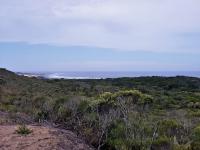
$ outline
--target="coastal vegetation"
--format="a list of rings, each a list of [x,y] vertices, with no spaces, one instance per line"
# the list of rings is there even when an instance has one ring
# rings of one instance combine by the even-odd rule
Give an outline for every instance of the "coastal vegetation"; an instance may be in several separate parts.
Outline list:
[[[31,133],[32,133],[32,129],[31,131],[24,123],[23,125],[21,125],[17,128],[16,133],[22,135],[27,135]]]
[[[56,79],[52,80],[35,78],[31,78],[19,76],[14,73],[0,68],[0,111],[12,113],[23,113],[30,116],[36,122],[42,123],[45,122],[56,125],[65,129],[69,129],[75,132],[86,141],[97,149],[108,150],[186,150],[200,150],[200,79],[198,78],[180,76],[174,77],[145,77],[129,78],[81,80],[74,80]],[[21,132],[26,128],[22,128]]]

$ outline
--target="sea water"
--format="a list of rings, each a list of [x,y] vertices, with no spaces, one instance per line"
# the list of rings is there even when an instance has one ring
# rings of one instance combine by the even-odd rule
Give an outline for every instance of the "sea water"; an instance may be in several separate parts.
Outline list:
[[[187,71],[177,72],[173,71],[153,72],[144,72],[146,71],[140,72],[122,72],[118,71],[114,72],[103,71],[89,72],[82,72],[75,71],[77,72],[34,72],[24,73],[20,73],[20,75],[23,75],[31,77],[35,76],[36,77],[42,77],[50,79],[62,79],[60,78],[67,79],[99,79],[112,78],[131,77],[157,76],[169,77],[178,76],[183,76],[196,77],[200,77],[200,72],[196,71]]]

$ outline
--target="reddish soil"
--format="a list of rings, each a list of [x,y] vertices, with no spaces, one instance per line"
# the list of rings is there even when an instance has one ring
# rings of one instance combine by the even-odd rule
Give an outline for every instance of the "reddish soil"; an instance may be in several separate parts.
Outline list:
[[[14,124],[13,121],[8,118],[6,114],[0,113],[0,150],[90,150],[94,149],[89,146],[82,140],[76,136],[73,132],[66,130],[51,127],[41,126],[31,124],[27,125],[28,128],[32,130],[32,131],[33,132],[26,136],[22,135],[16,133],[16,129],[18,128],[18,125]]]

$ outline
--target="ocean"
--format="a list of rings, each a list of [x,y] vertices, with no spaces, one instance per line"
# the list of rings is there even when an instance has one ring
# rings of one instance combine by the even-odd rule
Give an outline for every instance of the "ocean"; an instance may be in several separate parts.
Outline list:
[[[112,78],[131,77],[157,76],[169,77],[178,76],[183,76],[196,77],[200,78],[200,71],[187,71],[177,72],[173,71],[159,72],[107,72],[103,72],[97,71],[99,72],[33,72],[23,73],[19,73],[17,74],[31,77],[41,77],[49,79],[62,79],[60,78],[67,79],[99,79]]]

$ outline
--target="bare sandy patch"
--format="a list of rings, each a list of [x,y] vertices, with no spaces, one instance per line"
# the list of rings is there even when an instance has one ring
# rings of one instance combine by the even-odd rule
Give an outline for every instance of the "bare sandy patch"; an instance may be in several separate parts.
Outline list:
[[[93,149],[90,147],[81,140],[73,133],[69,131],[54,128],[39,126],[30,126],[32,125],[26,126],[33,131],[32,132],[32,133],[26,136],[17,134],[16,130],[18,126],[14,125],[0,125],[0,149],[3,150],[88,150]]]

